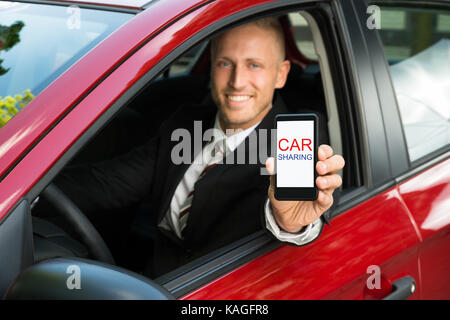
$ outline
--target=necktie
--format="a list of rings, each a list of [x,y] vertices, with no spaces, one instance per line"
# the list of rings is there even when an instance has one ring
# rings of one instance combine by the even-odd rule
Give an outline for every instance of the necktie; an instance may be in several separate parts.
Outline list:
[[[206,175],[209,170],[216,166],[218,162],[222,161],[226,148],[225,139],[214,141],[202,151],[204,152],[206,151],[206,155],[203,156],[204,163],[206,162],[206,166],[198,177],[197,181]],[[180,230],[182,232],[186,226],[191,207],[194,194],[194,190],[195,182],[192,189],[188,195],[186,200],[181,209],[178,217]]]

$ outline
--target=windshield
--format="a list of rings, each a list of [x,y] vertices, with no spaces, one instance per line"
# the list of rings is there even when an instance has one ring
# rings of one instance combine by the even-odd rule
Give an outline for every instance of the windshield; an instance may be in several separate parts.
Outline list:
[[[4,125],[32,99],[86,53],[116,29],[134,16],[127,13],[80,8],[76,6],[43,5],[39,4],[2,1],[0,5],[0,128]]]

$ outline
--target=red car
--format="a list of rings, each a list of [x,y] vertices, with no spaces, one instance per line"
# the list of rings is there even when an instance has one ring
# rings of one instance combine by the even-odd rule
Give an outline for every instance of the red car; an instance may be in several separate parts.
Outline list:
[[[0,295],[10,299],[32,298],[55,299],[128,299],[450,299],[450,293],[450,79],[449,42],[450,34],[450,5],[444,1],[430,1],[425,4],[379,1],[368,7],[362,1],[234,0],[137,0],[19,1],[1,1],[0,7]],[[155,279],[144,278],[137,262],[146,252],[121,248],[119,235],[106,232],[110,217],[91,223],[69,199],[53,187],[52,180],[69,164],[107,159],[130,149],[152,135],[159,124],[171,114],[176,106],[185,101],[199,102],[208,91],[209,59],[208,42],[214,35],[228,27],[265,15],[278,15],[285,31],[287,56],[293,66],[287,84],[281,93],[289,103],[300,103],[326,115],[330,146],[346,159],[341,196],[319,238],[308,246],[294,247],[273,240],[262,230],[223,247]],[[63,222],[57,225],[36,212],[43,201],[49,202]],[[124,234],[145,237],[150,230],[127,226],[123,214]],[[130,117],[138,124],[133,132],[119,130]]]

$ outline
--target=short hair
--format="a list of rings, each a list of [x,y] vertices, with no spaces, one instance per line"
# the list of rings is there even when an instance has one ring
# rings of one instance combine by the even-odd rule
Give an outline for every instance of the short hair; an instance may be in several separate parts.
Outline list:
[[[271,17],[265,17],[255,20],[246,23],[241,25],[237,26],[238,27],[245,25],[249,25],[253,24],[257,26],[262,29],[274,31],[276,38],[281,50],[281,56],[284,61],[286,57],[285,52],[285,36],[280,22],[277,17]],[[217,47],[217,42],[221,35],[223,35],[226,31],[214,37],[211,41],[211,57],[213,57],[215,53],[216,45]]]

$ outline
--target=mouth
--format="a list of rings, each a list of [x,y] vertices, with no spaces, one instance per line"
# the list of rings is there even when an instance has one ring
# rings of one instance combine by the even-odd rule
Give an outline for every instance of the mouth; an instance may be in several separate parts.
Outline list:
[[[238,94],[225,94],[225,96],[229,104],[230,103],[232,105],[238,105],[243,104],[251,100],[253,97],[252,95]]]

